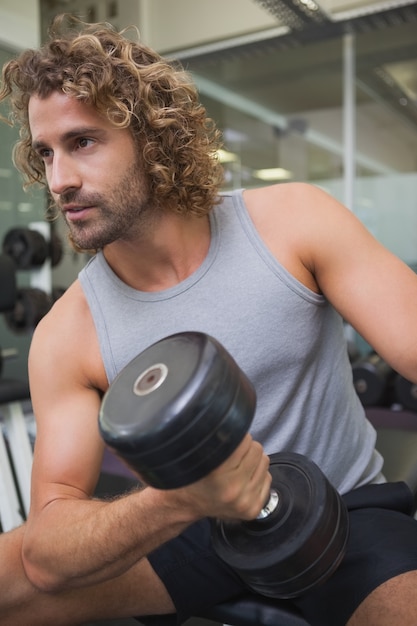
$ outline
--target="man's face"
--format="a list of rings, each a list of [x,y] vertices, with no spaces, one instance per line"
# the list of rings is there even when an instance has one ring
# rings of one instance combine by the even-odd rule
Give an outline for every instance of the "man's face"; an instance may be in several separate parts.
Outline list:
[[[32,96],[29,103],[29,121],[34,148],[44,162],[46,179],[54,201],[62,213],[70,230],[74,243],[83,249],[99,249],[114,241],[140,235],[150,210],[148,188],[139,160],[133,139],[128,129],[117,129],[91,106],[59,92],[53,92],[49,97],[41,99],[37,96]]]

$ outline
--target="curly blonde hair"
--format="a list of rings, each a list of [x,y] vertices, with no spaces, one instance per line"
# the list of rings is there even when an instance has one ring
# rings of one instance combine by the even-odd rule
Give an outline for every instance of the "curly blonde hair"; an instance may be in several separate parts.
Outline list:
[[[23,175],[26,188],[34,182],[46,186],[43,162],[33,149],[28,117],[28,103],[32,94],[44,99],[55,91],[60,91],[83,102],[91,104],[118,128],[129,128],[140,152],[154,203],[182,214],[202,216],[209,212],[218,199],[218,192],[223,180],[223,170],[217,158],[217,152],[221,145],[220,133],[199,100],[196,88],[191,79],[178,62],[168,61],[148,47],[125,36],[126,31],[118,32],[108,23],[86,24],[72,16],[62,15],[55,18],[50,30],[49,39],[39,50],[27,50],[3,66],[0,102],[9,98],[11,109],[8,122],[20,126],[20,139],[13,150],[14,163]]]

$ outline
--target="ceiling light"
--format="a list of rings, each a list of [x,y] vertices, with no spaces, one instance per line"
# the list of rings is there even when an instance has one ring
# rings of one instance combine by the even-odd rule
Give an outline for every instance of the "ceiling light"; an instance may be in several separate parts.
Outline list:
[[[252,173],[255,177],[265,181],[282,180],[290,179],[292,176],[292,172],[283,168],[268,168],[256,170]]]
[[[217,152],[217,156],[221,164],[222,163],[235,162],[239,161],[239,158],[237,154],[221,149],[220,148]]]

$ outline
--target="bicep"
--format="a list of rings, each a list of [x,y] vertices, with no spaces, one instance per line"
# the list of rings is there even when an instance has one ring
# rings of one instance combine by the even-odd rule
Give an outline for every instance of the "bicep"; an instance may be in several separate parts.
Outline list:
[[[318,285],[324,294],[340,313],[374,349],[398,371],[408,378],[417,379],[417,336],[416,332],[417,308],[417,275],[403,262],[378,242],[353,214],[333,200],[324,200],[322,221],[325,226],[316,230],[312,238],[311,256]]]
[[[73,497],[82,499],[90,497],[95,487],[100,470],[104,446],[98,432],[98,415],[100,403],[100,396],[97,390],[87,385],[83,379],[81,363],[73,353],[74,347],[61,343],[57,336],[51,343],[51,338],[44,336],[48,329],[41,327],[34,335],[29,358],[29,372],[32,402],[36,421],[36,435],[32,475],[32,508],[39,510],[55,499]]]

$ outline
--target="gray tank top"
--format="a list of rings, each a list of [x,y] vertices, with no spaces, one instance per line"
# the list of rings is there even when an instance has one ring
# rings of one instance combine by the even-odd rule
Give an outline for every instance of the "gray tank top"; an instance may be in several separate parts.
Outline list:
[[[213,336],[224,345],[254,385],[257,395],[257,407],[251,429],[252,436],[263,444],[267,453],[289,450],[304,454],[315,461],[342,494],[365,483],[381,481],[382,458],[374,448],[376,436],[354,390],[341,318],[324,297],[309,290],[280,265],[263,243],[248,214],[240,191],[223,194],[222,204],[215,207],[210,217],[211,243],[206,259],[193,274],[176,286],[159,292],[141,292],[126,285],[112,271],[101,252],[92,258],[80,273],[79,278],[95,323],[105,369],[110,383],[125,365],[147,346],[170,334],[187,331],[201,331]]]

